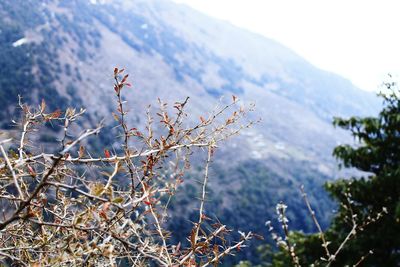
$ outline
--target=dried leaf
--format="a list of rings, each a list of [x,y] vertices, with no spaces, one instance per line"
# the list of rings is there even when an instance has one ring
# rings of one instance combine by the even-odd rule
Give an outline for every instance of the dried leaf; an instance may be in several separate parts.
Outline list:
[[[75,222],[75,224],[80,224],[83,220],[82,216],[78,216]]]
[[[190,239],[192,248],[194,248],[196,240],[196,230],[193,228],[191,232],[191,234]]]
[[[104,189],[104,185],[100,184],[95,184],[92,191],[92,194],[96,196],[100,196],[103,193]]]
[[[215,244],[213,247],[213,251],[216,258],[218,259],[219,249],[218,245]]]
[[[113,112],[112,111],[112,115],[114,119],[118,122],[119,122],[119,116]]]
[[[46,100],[42,99],[40,108],[42,113],[45,111],[46,105],[45,101]]]
[[[78,154],[80,159],[81,158],[84,156],[85,152],[85,148],[81,145],[79,149],[79,150]]]

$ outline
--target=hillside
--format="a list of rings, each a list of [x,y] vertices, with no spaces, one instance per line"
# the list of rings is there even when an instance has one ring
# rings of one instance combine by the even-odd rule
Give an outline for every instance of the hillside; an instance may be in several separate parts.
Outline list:
[[[331,118],[335,116],[366,115],[375,113],[379,104],[373,94],[360,90],[338,75],[322,71],[279,43],[206,16],[185,6],[165,0],[115,1],[55,0],[38,1],[32,0],[6,0],[0,2],[0,103],[3,107],[0,116],[2,129],[10,129],[11,118],[17,118],[15,109],[18,93],[31,103],[39,103],[43,97],[53,109],[69,105],[89,108],[88,123],[94,124],[104,118],[110,122],[115,105],[112,96],[112,70],[114,66],[124,67],[132,76],[133,87],[125,97],[133,111],[129,118],[131,124],[140,125],[139,115],[149,103],[156,103],[157,97],[172,103],[190,96],[190,110],[195,120],[215,106],[221,96],[230,97],[233,93],[245,102],[255,102],[257,111],[254,120],[261,116],[262,122],[233,140],[220,150],[214,166],[213,196],[209,212],[235,227],[250,229],[263,233],[263,222],[274,215],[274,204],[283,199],[296,209],[289,215],[296,227],[308,231],[313,231],[302,207],[298,186],[304,183],[326,226],[332,205],[320,186],[324,181],[338,175],[330,152],[337,143],[351,142],[350,136],[331,127]],[[185,187],[188,194],[177,198],[173,208],[190,214],[192,208],[184,204],[197,195],[190,181]],[[111,137],[103,132],[104,147]]]

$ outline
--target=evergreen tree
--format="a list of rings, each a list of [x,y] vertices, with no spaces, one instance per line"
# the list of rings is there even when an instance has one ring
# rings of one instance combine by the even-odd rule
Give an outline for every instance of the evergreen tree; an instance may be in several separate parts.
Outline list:
[[[377,117],[352,117],[348,119],[334,118],[334,125],[350,131],[359,143],[357,146],[341,145],[335,148],[333,154],[340,162],[341,166],[357,169],[363,173],[362,177],[352,177],[331,182],[326,184],[326,189],[340,204],[330,227],[325,233],[325,238],[331,242],[328,247],[330,252],[330,256],[335,258],[332,262],[324,261],[328,255],[321,243],[320,234],[306,235],[298,232],[290,234],[290,241],[297,244],[295,252],[304,266],[313,263],[318,266],[400,266],[400,97],[400,92],[395,83],[385,83],[387,89],[379,95],[384,99],[384,107]],[[290,256],[284,250],[272,255],[272,266],[290,266]],[[348,242],[340,249],[342,242],[349,236]],[[335,253],[339,248],[339,253],[334,257]]]

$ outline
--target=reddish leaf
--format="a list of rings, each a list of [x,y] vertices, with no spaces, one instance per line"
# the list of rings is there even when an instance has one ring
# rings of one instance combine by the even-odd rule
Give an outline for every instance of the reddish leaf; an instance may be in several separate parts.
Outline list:
[[[102,211],[107,212],[109,210],[110,206],[111,203],[109,202],[107,202],[103,204]]]
[[[31,206],[28,206],[27,213],[28,217],[34,217],[38,215],[32,210]]]
[[[57,109],[57,110],[50,114],[50,118],[53,119],[59,118],[60,117],[62,113],[60,109]]]
[[[106,158],[110,158],[111,156],[109,150],[105,149],[104,152]]]
[[[36,173],[33,168],[29,165],[27,165],[27,166],[29,173],[32,177],[36,177]]]
[[[126,81],[129,76],[129,74],[126,74],[121,81],[122,84]]]
[[[201,216],[202,220],[210,220],[212,219],[208,217],[203,213]]]
[[[226,125],[232,124],[234,121],[233,117],[229,118],[228,118],[226,122]]]
[[[139,137],[143,137],[143,134],[142,133],[138,131],[134,131],[132,134],[135,136]]]
[[[108,217],[105,211],[103,210],[102,209],[99,213],[99,214],[103,219],[108,220]]]

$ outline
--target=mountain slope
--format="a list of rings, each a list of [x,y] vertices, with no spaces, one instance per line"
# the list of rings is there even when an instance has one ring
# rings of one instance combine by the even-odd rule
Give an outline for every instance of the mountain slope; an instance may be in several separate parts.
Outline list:
[[[333,147],[339,143],[352,141],[348,135],[333,128],[330,123],[332,116],[365,115],[375,113],[379,104],[373,95],[355,88],[350,82],[334,74],[320,70],[277,42],[235,27],[225,22],[213,19],[189,8],[166,0],[111,1],[59,0],[6,0],[0,2],[0,103],[3,107],[1,117],[3,128],[9,128],[10,116],[14,116],[17,95],[21,94],[27,101],[38,103],[43,97],[53,109],[70,105],[87,107],[90,111],[89,123],[93,124],[102,119],[112,120],[111,111],[115,110],[111,73],[114,66],[125,67],[132,77],[134,88],[127,93],[126,98],[134,111],[129,117],[131,124],[140,125],[139,113],[150,103],[155,103],[158,96],[165,101],[173,102],[190,96],[190,111],[195,119],[215,106],[220,96],[236,95],[245,102],[256,101],[257,117],[263,117],[262,123],[247,131],[220,150],[213,170],[215,178],[209,212],[238,227],[264,232],[263,222],[273,216],[275,203],[283,199],[297,209],[290,215],[294,226],[307,231],[313,230],[306,218],[307,211],[302,206],[297,187],[304,183],[325,225],[329,222],[329,213],[332,205],[320,186],[324,181],[336,175],[331,153]],[[191,213],[185,206],[188,196],[177,197],[174,208],[182,212]],[[184,188],[194,192],[191,183]],[[105,142],[113,138],[104,133]]]

